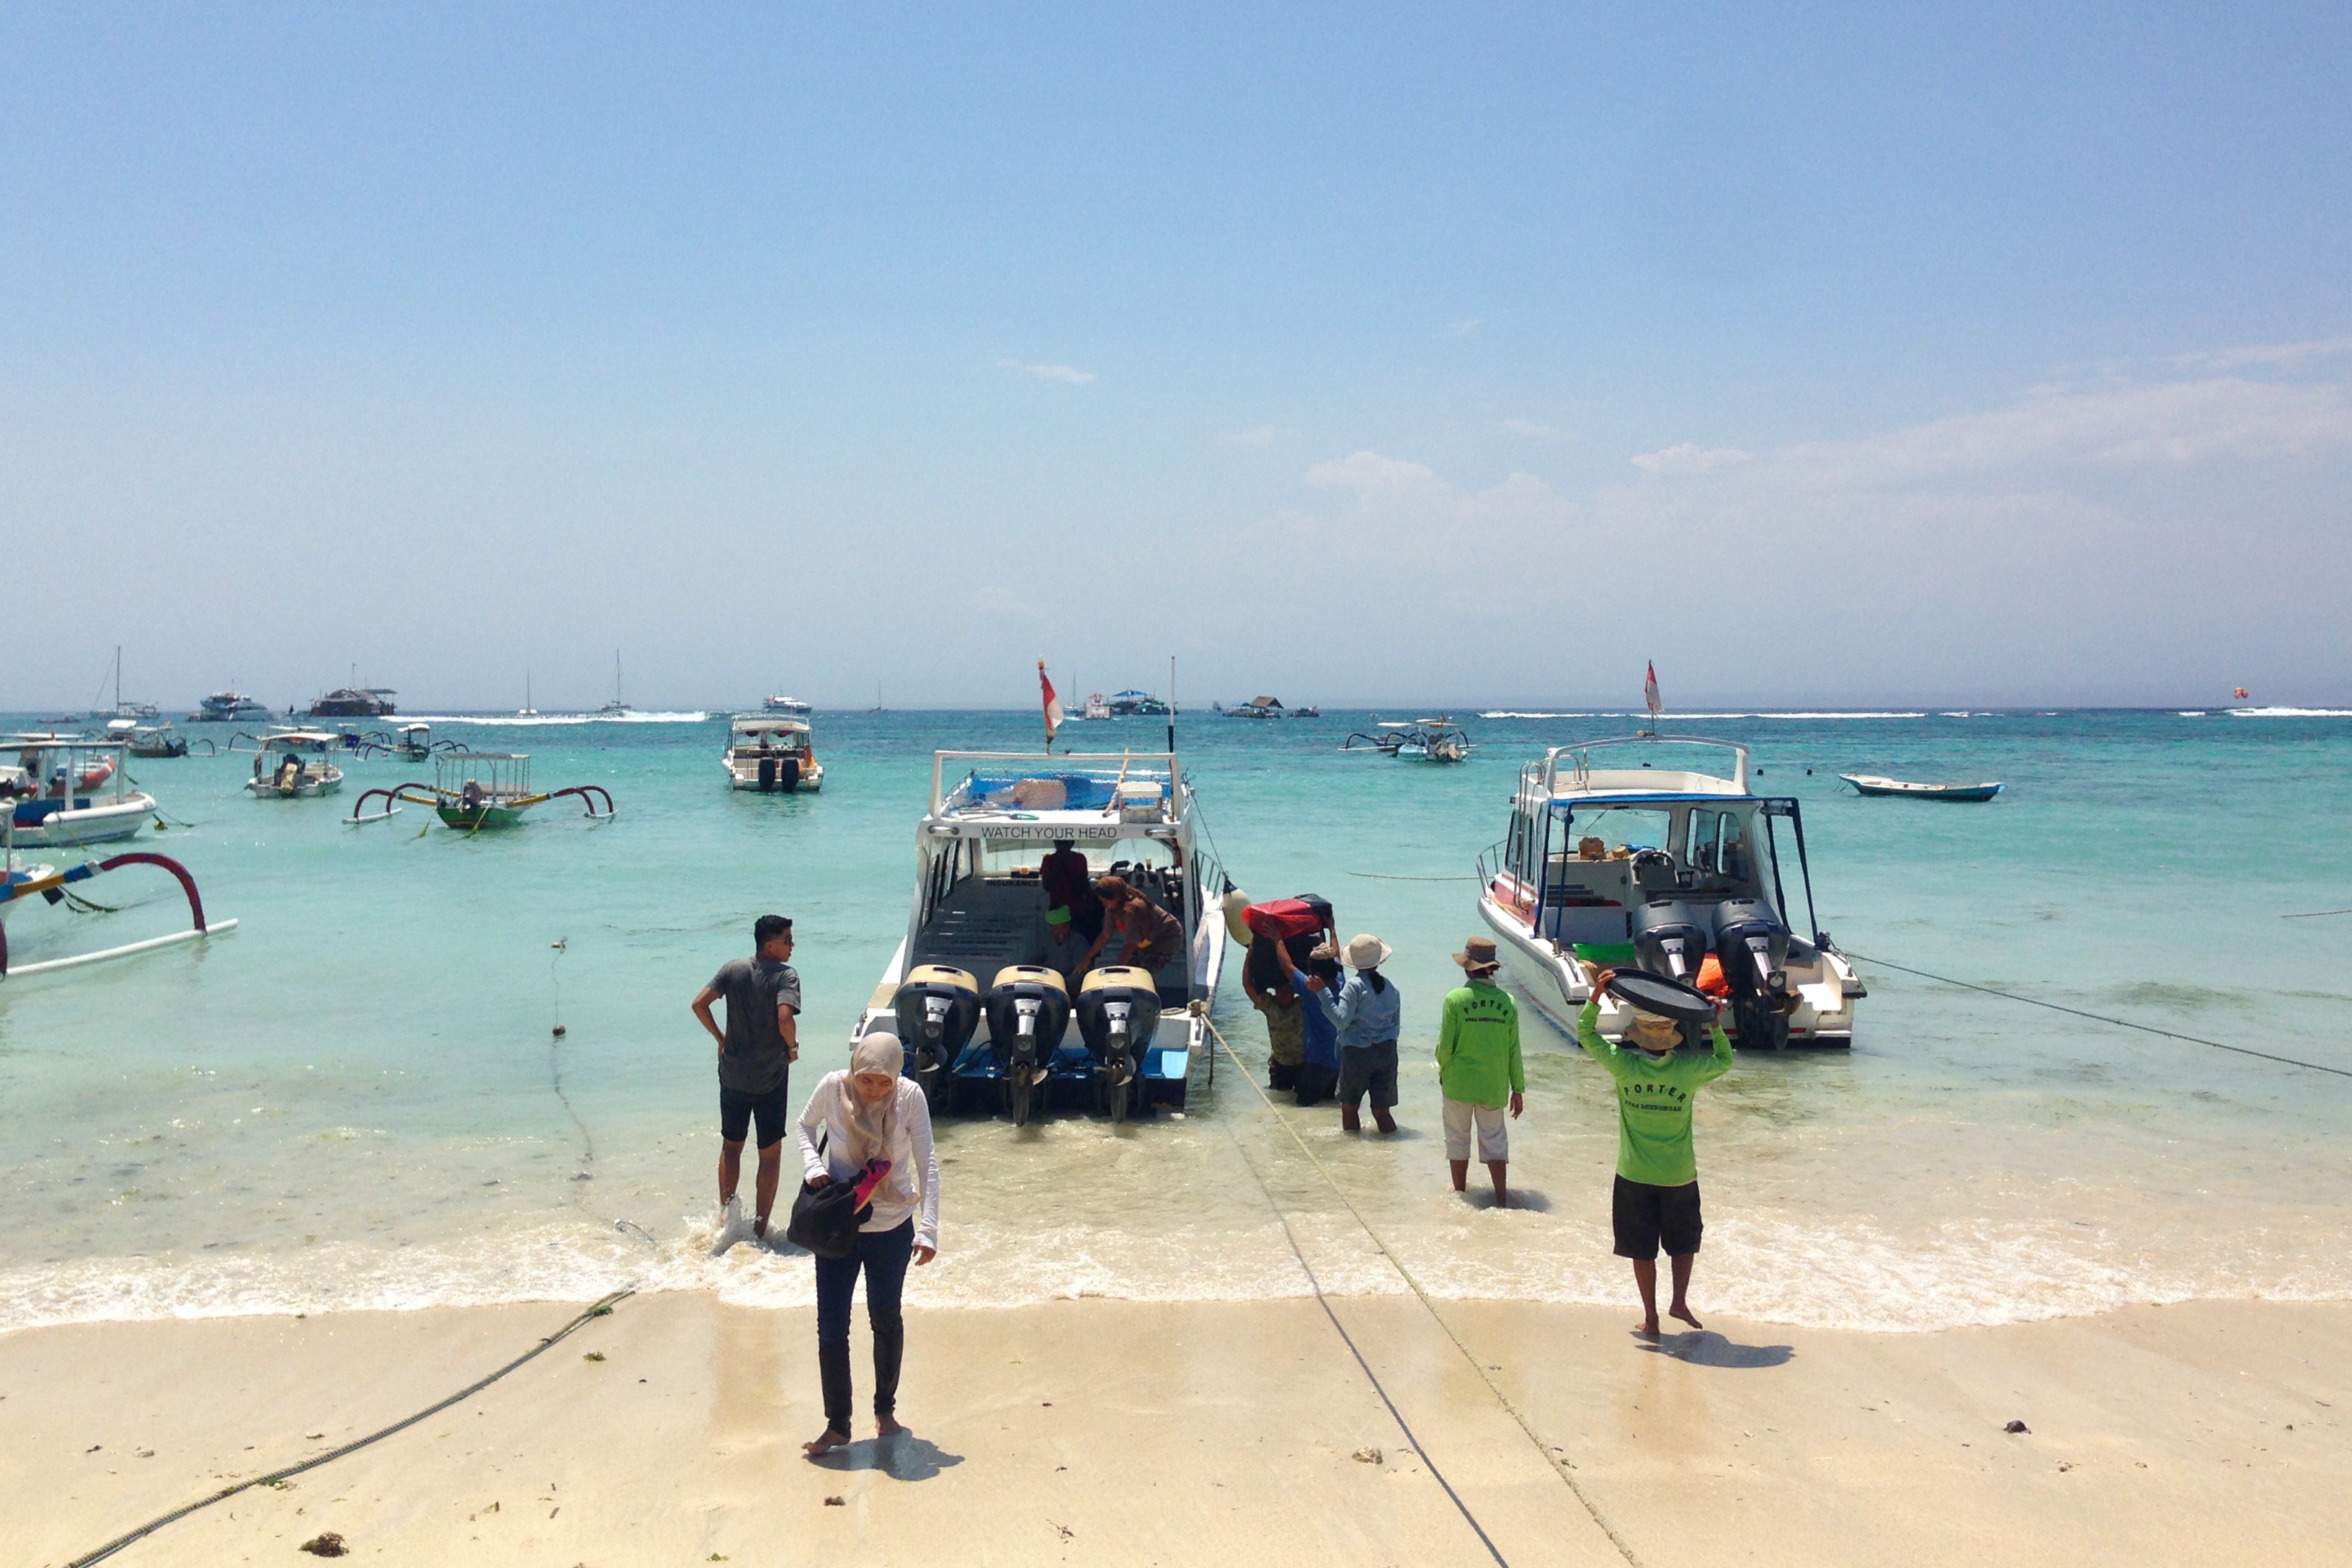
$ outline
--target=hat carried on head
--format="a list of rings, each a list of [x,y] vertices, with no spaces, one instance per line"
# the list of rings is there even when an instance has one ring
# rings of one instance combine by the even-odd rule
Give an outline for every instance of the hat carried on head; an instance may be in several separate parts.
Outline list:
[[[1349,940],[1345,951],[1345,960],[1350,967],[1360,970],[1374,969],[1392,956],[1393,949],[1376,936],[1367,933],[1361,933]]]
[[[1069,924],[1073,917],[1068,905],[1058,905],[1046,910],[1045,917],[1048,924]]]
[[[1453,961],[1473,975],[1490,973],[1499,967],[1498,949],[1493,938],[1474,936],[1466,939],[1464,951],[1453,954]]]

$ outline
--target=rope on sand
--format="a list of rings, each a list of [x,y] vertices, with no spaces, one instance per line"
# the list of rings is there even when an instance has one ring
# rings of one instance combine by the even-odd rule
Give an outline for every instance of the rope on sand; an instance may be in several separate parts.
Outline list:
[[[499,1381],[594,1319],[610,1314],[616,1304],[635,1293],[629,1289],[608,1294],[526,1352],[461,1390],[385,1427],[301,1462],[239,1482],[156,1518],[66,1564],[64,1568],[89,1568],[170,1523],[257,1486],[272,1486],[391,1436],[467,1398]]]
[[[1862,963],[1872,963],[1959,988],[2004,998],[2097,1022],[2319,1072],[2352,1078],[2352,1069],[2299,1059],[2189,1035],[2114,1016],[2100,1015],[2027,995],[1934,973],[1895,963],[1851,952],[1847,955]]]
[[[1523,1414],[1489,1374],[1485,1365],[1455,1331],[1416,1278],[1357,1207],[1341,1186],[1248,1069],[1198,1002],[1193,1005],[1203,1023],[1264,1103],[1391,1267],[1394,1268],[1496,1400],[1632,1568],[1641,1568],[1640,1559],[1584,1489],[1563,1461],[1553,1458]],[[1321,1304],[1402,1429],[1412,1436],[1409,1427],[1331,1309],[1312,1269],[1307,1263],[1287,1219],[1254,1166],[1252,1172],[1273,1205]],[[1499,1564],[1506,1561],[1466,1507],[1440,1475],[1439,1481]],[[1426,1463],[1430,1458],[1415,1438],[1415,1448]]]

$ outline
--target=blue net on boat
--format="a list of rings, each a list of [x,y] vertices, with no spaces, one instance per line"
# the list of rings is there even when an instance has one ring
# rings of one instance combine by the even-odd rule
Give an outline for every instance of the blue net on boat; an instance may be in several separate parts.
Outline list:
[[[949,810],[992,808],[1013,811],[1063,810],[1102,810],[1111,806],[1118,776],[1115,771],[1101,773],[1053,772],[984,774],[975,771],[956,786],[942,804]],[[1129,771],[1127,783],[1165,783],[1159,776],[1139,770]]]

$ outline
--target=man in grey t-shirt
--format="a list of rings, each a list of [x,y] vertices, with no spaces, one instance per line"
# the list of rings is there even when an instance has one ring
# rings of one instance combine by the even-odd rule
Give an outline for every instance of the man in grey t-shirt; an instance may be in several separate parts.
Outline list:
[[[765,1237],[779,1184],[783,1134],[790,1120],[787,1100],[788,1065],[797,1058],[796,1016],[802,1002],[799,976],[787,962],[793,949],[791,921],[767,914],[754,922],[754,955],[728,961],[694,999],[690,1009],[717,1043],[722,1143],[718,1173],[721,1217],[712,1253],[722,1253],[740,1240]],[[755,1218],[745,1226],[737,1194],[744,1141],[756,1121],[759,1154]],[[711,1004],[724,996],[728,1016],[723,1031],[711,1016]]]

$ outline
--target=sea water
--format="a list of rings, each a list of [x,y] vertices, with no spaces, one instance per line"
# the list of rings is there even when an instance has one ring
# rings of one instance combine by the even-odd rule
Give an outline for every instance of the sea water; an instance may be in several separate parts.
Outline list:
[[[808,1260],[747,1247],[709,1258],[717,1138],[713,1047],[688,1005],[764,911],[794,918],[806,1007],[793,1099],[846,1059],[846,1037],[904,931],[934,748],[1035,750],[1034,714],[819,712],[822,795],[761,797],[726,787],[723,714],[436,722],[476,749],[528,752],[537,786],[604,785],[621,815],[595,825],[559,800],[511,832],[455,833],[419,806],[372,826],[344,824],[361,790],[431,775],[425,763],[347,758],[341,795],[291,803],[247,796],[250,752],[132,764],[173,824],[147,845],[184,860],[234,934],[100,966],[0,982],[0,1328],[101,1319],[585,1298],[613,1288],[709,1288],[753,1304],[810,1300]],[[1707,1227],[1698,1300],[1752,1320],[1899,1331],[2008,1321],[2195,1297],[2339,1299],[2352,1293],[2351,1079],[2109,1026],[1917,978],[1895,963],[2320,1066],[2351,1070],[2352,915],[2282,918],[2352,905],[2352,714],[1923,711],[1684,715],[1663,726],[1752,745],[1759,791],[1802,800],[1819,920],[1861,963],[1869,988],[1853,1051],[1745,1052],[1696,1109]],[[1230,1299],[1405,1288],[1371,1234],[1434,1295],[1620,1302],[1627,1290],[1607,1232],[1615,1113],[1606,1080],[1573,1043],[1526,1009],[1527,1115],[1512,1126],[1511,1211],[1448,1191],[1430,1051],[1454,951],[1476,932],[1475,858],[1503,833],[1517,767],[1549,745],[1632,731],[1633,715],[1585,712],[1463,717],[1478,749],[1453,768],[1339,749],[1372,714],[1254,722],[1188,715],[1181,747],[1219,858],[1254,897],[1324,894],[1343,928],[1387,939],[1406,1005],[1400,1134],[1345,1136],[1333,1110],[1263,1101],[1265,1027],[1230,980],[1213,1016],[1239,1058],[1194,1064],[1189,1109],[1115,1128],[1083,1115],[942,1121],[943,1251],[912,1286],[922,1303],[990,1305],[1073,1296]],[[7,926],[18,965],[184,928],[186,906],[163,874],[141,868],[81,885],[108,913],[33,903]],[[2007,784],[1983,806],[1857,798],[1837,772]],[[1164,721],[1129,720],[1066,729],[1078,751],[1159,750]]]

